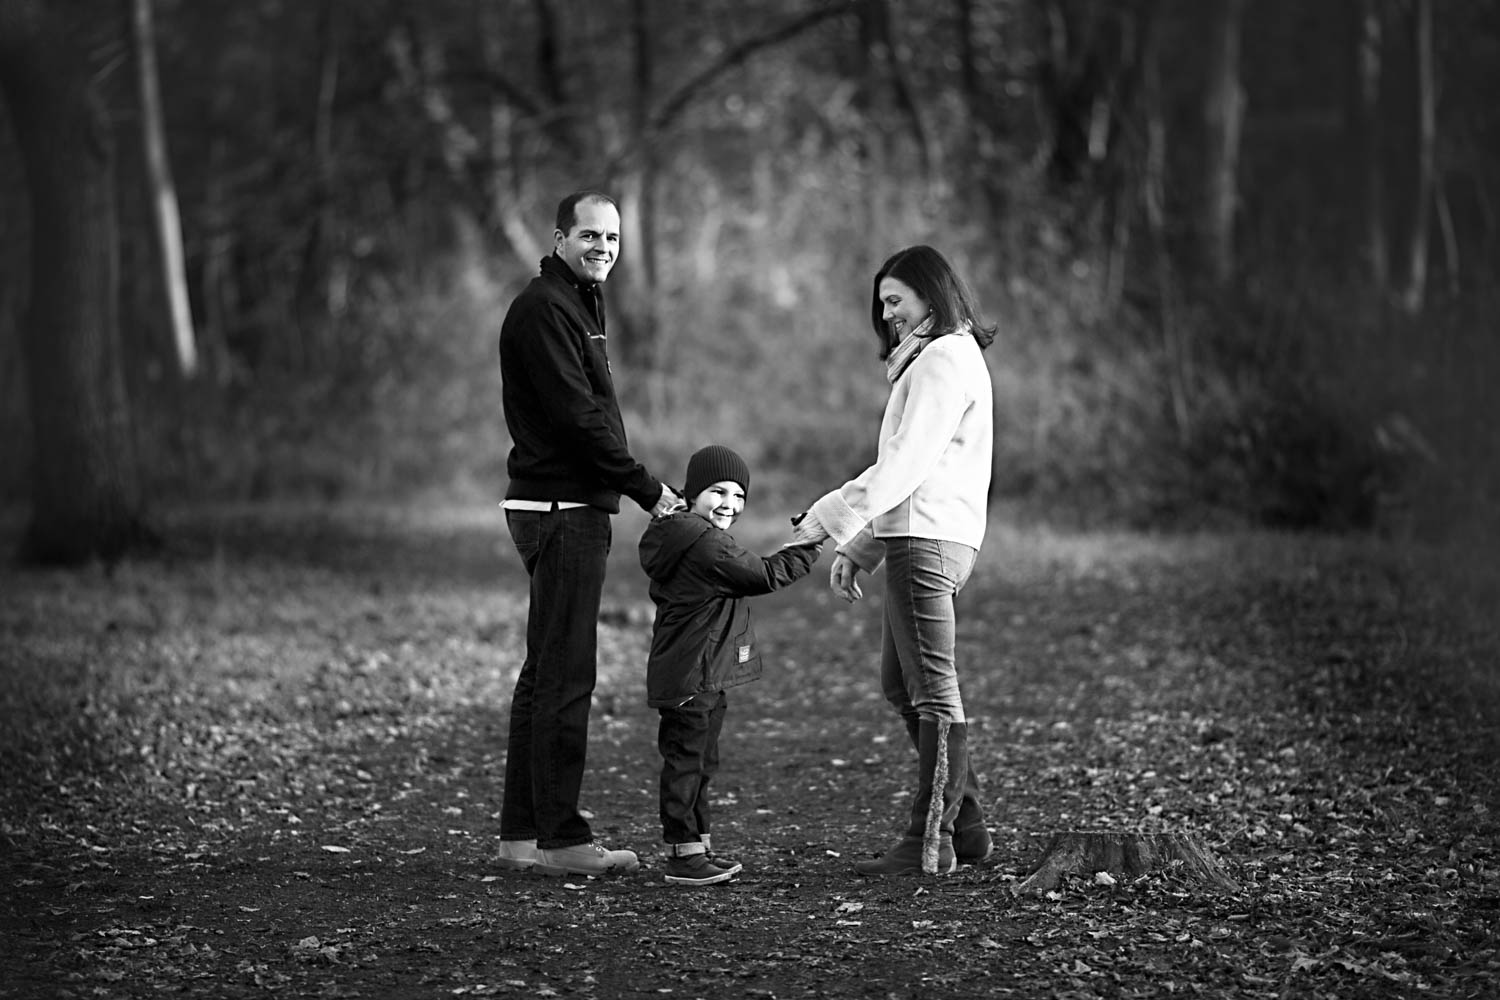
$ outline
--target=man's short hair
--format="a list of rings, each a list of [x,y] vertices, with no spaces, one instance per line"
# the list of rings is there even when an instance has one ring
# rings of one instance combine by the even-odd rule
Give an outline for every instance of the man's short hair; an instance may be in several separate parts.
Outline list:
[[[577,225],[577,209],[580,204],[598,202],[607,204],[618,212],[618,207],[611,197],[597,190],[582,190],[568,195],[561,200],[558,206],[556,217],[556,229],[566,235]]]

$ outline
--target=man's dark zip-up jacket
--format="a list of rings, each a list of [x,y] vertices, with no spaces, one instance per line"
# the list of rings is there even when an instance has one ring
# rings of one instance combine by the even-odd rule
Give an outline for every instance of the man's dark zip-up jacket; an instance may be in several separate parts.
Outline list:
[[[503,408],[513,445],[506,464],[509,477],[506,499],[579,502],[616,514],[621,493],[649,511],[661,494],[661,483],[631,456],[607,358],[604,302],[597,284],[581,284],[565,262],[554,255],[542,259],[540,272],[510,305],[499,336]]]

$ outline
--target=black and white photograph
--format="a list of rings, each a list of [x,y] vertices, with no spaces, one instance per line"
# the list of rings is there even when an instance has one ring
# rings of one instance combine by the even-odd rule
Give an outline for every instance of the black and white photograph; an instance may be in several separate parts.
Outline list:
[[[553,998],[557,1000],[1493,1000],[1500,980],[1500,0],[0,0],[0,998],[28,1000]]]

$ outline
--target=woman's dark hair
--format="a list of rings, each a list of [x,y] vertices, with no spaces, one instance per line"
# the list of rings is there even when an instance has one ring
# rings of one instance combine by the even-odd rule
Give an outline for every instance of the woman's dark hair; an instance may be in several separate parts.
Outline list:
[[[895,337],[882,317],[884,309],[880,294],[880,282],[887,277],[902,281],[930,305],[936,329],[942,333],[951,332],[967,320],[980,349],[989,347],[997,327],[982,325],[972,293],[941,253],[928,245],[916,245],[899,251],[888,258],[876,273],[872,285],[871,316],[872,326],[881,345],[879,356],[883,361],[895,347]]]
[[[580,204],[588,202],[598,202],[607,204],[619,210],[611,196],[595,190],[584,190],[569,194],[560,201],[556,215],[556,229],[567,236],[577,224],[577,209]]]

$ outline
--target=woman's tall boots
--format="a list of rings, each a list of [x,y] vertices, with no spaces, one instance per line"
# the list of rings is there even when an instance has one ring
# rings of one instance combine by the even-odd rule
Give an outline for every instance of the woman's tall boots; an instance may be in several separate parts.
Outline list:
[[[954,822],[953,841],[957,861],[961,865],[981,864],[989,859],[993,851],[993,842],[987,826],[980,800],[980,789],[978,777],[966,749],[964,757],[965,776],[962,799],[957,817]],[[913,747],[920,749],[919,731],[921,723],[916,716],[903,717]]]
[[[970,771],[967,744],[967,724],[920,720],[916,733],[918,756],[918,788],[912,803],[910,819],[906,832],[893,848],[875,860],[855,863],[856,872],[869,875],[919,874],[925,872],[943,874],[951,873],[957,866],[954,842],[955,823],[960,812]]]

